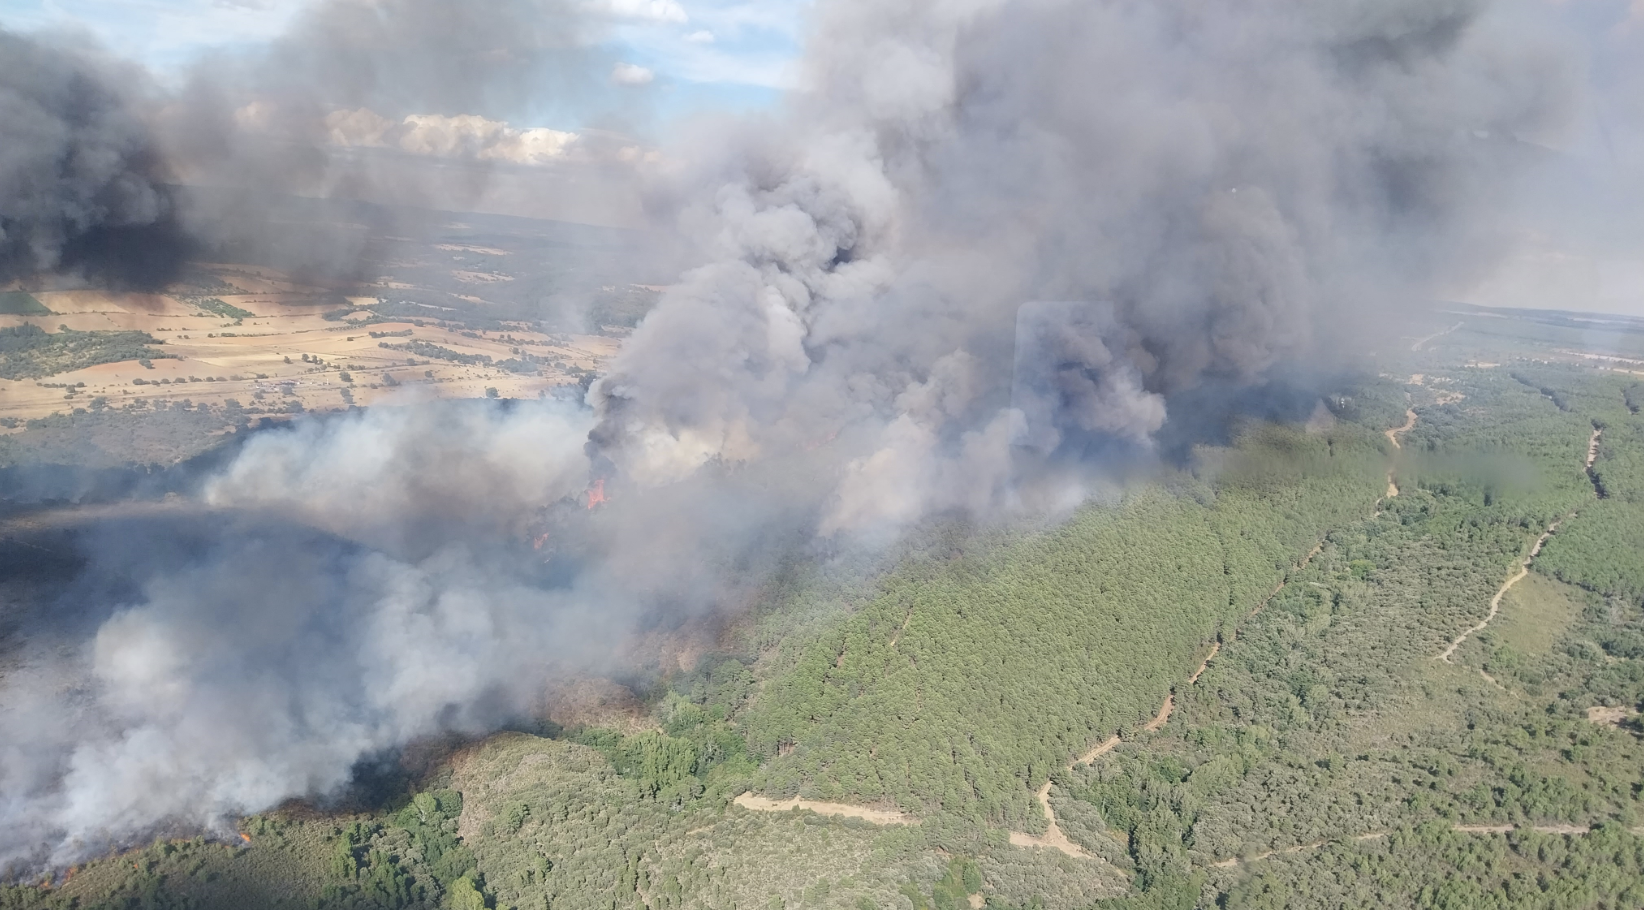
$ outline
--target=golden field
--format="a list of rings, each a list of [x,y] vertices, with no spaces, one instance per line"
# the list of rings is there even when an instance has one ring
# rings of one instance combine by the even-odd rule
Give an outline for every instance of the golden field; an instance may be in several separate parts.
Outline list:
[[[352,404],[364,406],[395,399],[481,397],[491,388],[504,398],[535,398],[561,385],[575,385],[582,371],[599,371],[621,343],[605,335],[546,334],[521,327],[500,331],[474,331],[437,324],[437,313],[428,320],[363,323],[373,315],[361,309],[335,320],[341,299],[321,296],[267,269],[214,266],[239,294],[213,293],[209,296],[253,315],[238,320],[209,312],[190,302],[206,295],[128,294],[84,290],[35,292],[34,296],[52,315],[0,317],[0,327],[31,323],[51,333],[63,326],[79,331],[143,330],[164,343],[157,349],[176,359],[151,359],[151,369],[132,361],[97,365],[37,379],[0,380],[0,417],[28,419],[83,406],[101,396],[114,408],[140,400],[181,400],[220,405],[232,399],[244,406],[276,410],[295,400],[306,410],[339,409]],[[527,354],[543,362],[538,373],[512,373],[493,365],[453,363],[379,346],[422,341],[465,355],[485,355],[498,362]],[[362,305],[376,302],[371,298],[349,298]]]

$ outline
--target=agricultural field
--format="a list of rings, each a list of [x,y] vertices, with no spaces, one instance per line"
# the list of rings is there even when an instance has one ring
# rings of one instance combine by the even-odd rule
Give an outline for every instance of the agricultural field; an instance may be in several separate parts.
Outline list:
[[[532,398],[553,395],[577,399],[661,291],[625,268],[620,252],[632,243],[604,229],[486,216],[463,216],[466,220],[423,225],[419,237],[370,235],[370,261],[384,273],[363,279],[304,274],[253,263],[197,262],[165,293],[137,294],[90,290],[11,289],[0,293],[0,434],[15,433],[29,421],[93,410],[166,407],[177,404],[272,416],[441,398]]]
[[[770,908],[1076,910],[1085,908],[1624,907],[1644,905],[1644,414],[1644,325],[1557,315],[1455,311],[1322,398],[1327,415],[1299,424],[1248,422],[1227,445],[1211,445],[1051,527],[975,528],[950,519],[920,528],[878,563],[798,565],[768,581],[753,608],[723,620],[691,660],[566,685],[592,695],[488,737],[421,743],[328,801],[292,803],[207,836],[166,837],[61,874],[0,889],[0,907]],[[140,400],[214,357],[225,380],[188,385],[196,402],[223,385],[291,382],[305,409],[340,407],[337,373],[421,375],[431,394],[527,396],[600,365],[614,338],[379,317],[369,300],[336,321],[293,302],[288,284],[223,271],[241,290],[208,317],[184,297],[146,298],[140,315],[81,292],[36,295],[46,307],[75,331],[147,331],[178,359],[80,368],[146,383],[89,385],[75,397]],[[354,380],[361,407],[407,392]],[[525,354],[548,360],[527,376],[497,366]]]

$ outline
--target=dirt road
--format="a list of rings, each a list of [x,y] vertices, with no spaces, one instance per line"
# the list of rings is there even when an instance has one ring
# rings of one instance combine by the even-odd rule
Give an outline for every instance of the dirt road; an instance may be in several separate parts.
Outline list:
[[[1489,611],[1485,618],[1456,637],[1437,659],[1450,663],[1452,655],[1471,635],[1486,628],[1498,615],[1502,599],[1511,588],[1528,575],[1528,568],[1531,562],[1539,553],[1546,541],[1556,530],[1563,519],[1552,523],[1538,538],[1529,553],[1520,560],[1518,571],[1502,585],[1491,599]]]
[[[1563,522],[1576,516],[1577,512],[1573,511],[1553,523],[1538,537],[1529,553],[1520,560],[1518,569],[1497,591],[1491,600],[1488,614],[1482,621],[1462,632],[1437,658],[1448,663],[1457,649],[1473,634],[1486,628],[1498,615],[1502,599],[1511,588],[1528,575],[1529,567],[1546,542]],[[1583,469],[1590,470],[1595,460],[1602,431],[1596,427],[1590,438]]]
[[[1409,349],[1413,352],[1418,351],[1426,344],[1438,338],[1455,331],[1463,326],[1464,322],[1458,322],[1453,326],[1417,340]]]
[[[1402,426],[1386,430],[1384,434],[1396,450],[1401,450],[1402,446],[1398,436],[1409,432],[1415,426],[1418,416],[1412,409],[1407,409],[1405,422]],[[1386,476],[1387,482],[1386,498],[1398,497],[1400,491],[1396,484],[1394,471],[1395,465],[1390,463]]]
[[[1017,846],[1057,849],[1070,856],[1087,857],[1088,853],[1065,836],[1059,827],[1049,800],[1051,782],[1047,781],[1038,791],[1036,795],[1048,824],[1046,833],[1040,837],[1020,832],[1009,832],[1010,843]],[[1077,764],[1088,764],[1119,745],[1122,739],[1115,734],[1079,756],[1066,766],[1071,771]],[[1167,723],[1174,707],[1174,692],[1167,695],[1156,715],[1142,726],[1142,731],[1153,732],[1159,730]],[[1214,642],[1208,654],[1188,679],[1188,685],[1196,683],[1220,649],[1220,642]]]

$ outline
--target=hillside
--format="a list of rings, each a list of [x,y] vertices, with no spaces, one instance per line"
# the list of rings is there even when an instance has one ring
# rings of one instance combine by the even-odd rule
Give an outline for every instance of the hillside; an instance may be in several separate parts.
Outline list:
[[[796,567],[771,581],[759,603],[718,633],[717,648],[666,672],[626,677],[639,713],[563,727],[543,717],[482,740],[424,744],[413,759],[371,770],[341,802],[293,805],[242,820],[235,835],[155,842],[51,880],[0,889],[0,907],[759,908],[1085,908],[1616,907],[1644,905],[1644,727],[1644,391],[1627,364],[1570,354],[1554,328],[1464,316],[1331,397],[1330,419],[1299,425],[1248,423],[1229,446],[1200,446],[1188,460],[1052,525],[981,529],[941,522],[912,535],[887,568]],[[1620,334],[1610,355],[1644,351],[1644,335]]]

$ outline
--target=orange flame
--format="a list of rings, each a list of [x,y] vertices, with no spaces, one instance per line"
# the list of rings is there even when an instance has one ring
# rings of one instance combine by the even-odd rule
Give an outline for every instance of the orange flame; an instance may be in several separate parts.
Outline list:
[[[587,494],[588,502],[586,507],[590,510],[607,501],[607,499],[604,489],[604,478],[599,478],[594,481]]]
[[[550,538],[550,532],[545,532],[533,538],[533,549],[540,551]]]
[[[251,843],[251,837],[248,833],[241,832],[239,836],[240,836],[243,842],[247,843]]]

